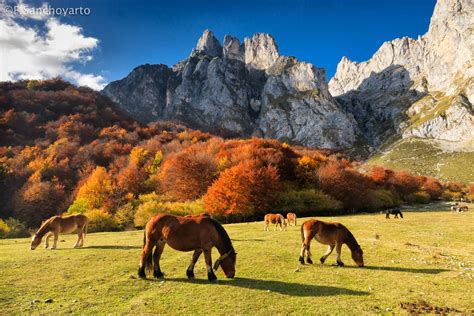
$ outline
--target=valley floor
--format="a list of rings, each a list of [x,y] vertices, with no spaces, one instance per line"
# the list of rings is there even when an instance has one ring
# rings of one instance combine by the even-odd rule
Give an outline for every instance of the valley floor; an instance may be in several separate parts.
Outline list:
[[[474,313],[474,246],[474,213],[472,204],[468,213],[409,211],[405,212],[405,218],[386,220],[384,215],[378,214],[347,216],[321,219],[343,222],[352,231],[364,250],[366,267],[358,269],[351,260],[349,250],[344,246],[342,258],[346,267],[331,266],[335,261],[335,254],[331,255],[325,264],[299,265],[300,233],[298,225],[283,232],[277,231],[264,232],[262,222],[225,225],[238,254],[236,279],[226,279],[219,270],[217,284],[208,284],[202,257],[195,268],[196,280],[187,281],[185,271],[192,253],[177,252],[166,246],[162,259],[163,280],[142,280],[135,277],[142,244],[143,231],[88,234],[84,249],[71,249],[75,239],[74,235],[61,236],[58,251],[39,249],[30,252],[28,239],[0,240],[0,312],[6,314],[31,313],[35,314],[78,313],[159,313],[266,314],[271,313],[348,314],[407,313],[411,310],[401,309],[401,303],[416,303],[409,305],[413,312],[432,307],[450,307],[462,312]],[[326,246],[312,242],[313,259],[317,259],[325,252]],[[48,299],[52,299],[52,303],[44,303]],[[420,300],[427,302],[421,306]]]

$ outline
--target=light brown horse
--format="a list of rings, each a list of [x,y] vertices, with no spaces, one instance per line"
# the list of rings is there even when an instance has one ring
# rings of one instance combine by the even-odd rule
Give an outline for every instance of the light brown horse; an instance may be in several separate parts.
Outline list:
[[[32,250],[36,249],[41,242],[42,238],[46,235],[44,247],[47,248],[49,247],[49,238],[54,235],[54,240],[53,245],[50,249],[56,249],[59,233],[71,233],[77,229],[78,238],[74,246],[74,248],[82,247],[84,242],[84,237],[85,237],[89,220],[85,215],[79,214],[80,215],[62,216],[55,216],[45,221],[33,236],[30,248]]]
[[[153,270],[154,277],[159,278],[164,276],[160,268],[159,261],[166,243],[172,248],[179,251],[194,251],[190,264],[187,269],[186,273],[188,278],[194,278],[194,267],[201,253],[204,253],[204,257],[207,268],[207,273],[209,281],[215,281],[217,278],[213,272],[221,266],[227,278],[233,278],[235,274],[236,254],[231,241],[227,233],[221,224],[207,215],[187,216],[182,217],[166,214],[158,214],[147,223],[144,234],[144,246],[142,251],[138,274],[142,278],[146,278],[146,272]],[[212,267],[211,252],[213,247],[216,247],[220,255]]]
[[[351,251],[352,258],[359,267],[364,267],[363,251],[351,232],[343,225],[339,223],[324,222],[317,220],[308,220],[302,224],[301,229],[302,246],[299,259],[300,263],[304,265],[304,258],[306,254],[306,261],[308,264],[312,264],[310,248],[311,241],[314,237],[319,243],[321,243],[329,246],[326,252],[320,259],[321,263],[323,263],[336,247],[337,257],[337,264],[342,267],[344,264],[341,259],[341,249],[343,244],[347,245]]]
[[[274,230],[276,231],[279,225],[281,231],[286,230],[287,223],[286,222],[285,218],[280,214],[275,214],[269,213],[264,216],[264,229],[265,231],[269,231],[269,227],[270,223],[275,224],[275,228]]]
[[[287,220],[288,226],[293,226],[291,224],[293,223],[294,226],[298,225],[297,224],[297,217],[295,213],[290,213],[292,212],[288,213],[287,214]]]

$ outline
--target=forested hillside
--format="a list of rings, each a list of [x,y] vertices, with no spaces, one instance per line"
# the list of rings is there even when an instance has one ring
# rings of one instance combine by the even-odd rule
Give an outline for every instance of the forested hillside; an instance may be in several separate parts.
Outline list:
[[[117,230],[144,225],[151,215],[160,211],[181,214],[208,212],[225,221],[239,221],[259,218],[267,211],[293,211],[301,215],[306,214],[373,211],[407,202],[426,202],[438,198],[450,199],[468,195],[468,189],[457,183],[442,184],[433,178],[413,175],[404,171],[393,171],[378,167],[362,172],[357,162],[351,162],[342,155],[334,152],[290,146],[277,140],[251,139],[224,139],[168,122],[151,123],[147,126],[141,125],[119,110],[112,101],[90,89],[77,87],[58,79],[44,81],[27,81],[0,83],[0,217],[0,236],[20,234],[27,228],[37,228],[44,219],[56,214],[69,213],[85,213],[94,220],[90,230]]]

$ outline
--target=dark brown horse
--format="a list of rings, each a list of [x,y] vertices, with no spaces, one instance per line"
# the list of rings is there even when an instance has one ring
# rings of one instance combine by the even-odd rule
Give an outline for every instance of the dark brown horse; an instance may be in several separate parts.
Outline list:
[[[312,264],[310,248],[311,241],[314,237],[319,242],[329,246],[326,252],[320,259],[321,263],[324,263],[327,258],[336,247],[337,257],[337,264],[343,266],[344,264],[341,259],[341,249],[343,244],[347,245],[351,251],[352,258],[356,263],[360,267],[364,266],[363,251],[351,232],[343,225],[339,223],[333,223],[316,220],[308,220],[302,224],[301,229],[302,246],[299,260],[301,264],[304,264],[304,258],[306,254],[306,262]]]
[[[385,211],[386,215],[386,219],[390,219],[390,215],[394,215],[394,219],[395,218],[397,219],[400,214],[400,218],[403,218],[403,215],[400,209],[396,208],[397,209],[390,209]]]
[[[207,272],[209,281],[213,281],[217,279],[214,272],[220,265],[228,278],[233,278],[235,274],[236,254],[231,241],[227,233],[220,223],[206,215],[190,216],[183,217],[166,214],[158,214],[147,223],[144,234],[144,246],[142,251],[138,275],[142,278],[146,278],[146,272],[153,270],[154,277],[159,278],[164,276],[160,268],[159,261],[166,243],[172,248],[179,251],[194,251],[190,264],[187,269],[186,273],[188,278],[194,278],[194,267],[201,253],[204,253],[204,257],[207,268]],[[211,252],[213,247],[216,247],[220,255],[212,267]]]

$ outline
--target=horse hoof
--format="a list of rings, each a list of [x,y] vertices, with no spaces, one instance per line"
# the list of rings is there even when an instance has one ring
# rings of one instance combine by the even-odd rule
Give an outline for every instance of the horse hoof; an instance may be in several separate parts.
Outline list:
[[[188,270],[187,269],[186,274],[189,279],[191,279],[195,278],[194,272],[192,270]]]
[[[164,275],[160,270],[159,272],[155,271],[154,272],[153,274],[155,278],[163,278],[164,276]]]
[[[344,266],[344,263],[341,261],[337,261],[337,265],[340,266]]]
[[[320,260],[321,264],[325,264],[324,263],[326,259],[323,257],[321,257]]]
[[[138,276],[142,279],[146,279],[146,274],[144,270],[140,269],[138,271]]]
[[[313,264],[313,261],[308,257],[306,260],[307,263],[309,264]]]
[[[208,280],[211,282],[216,282],[217,278],[214,274],[208,274]]]
[[[304,265],[305,263],[304,262],[304,258],[303,257],[299,257],[299,262]]]

